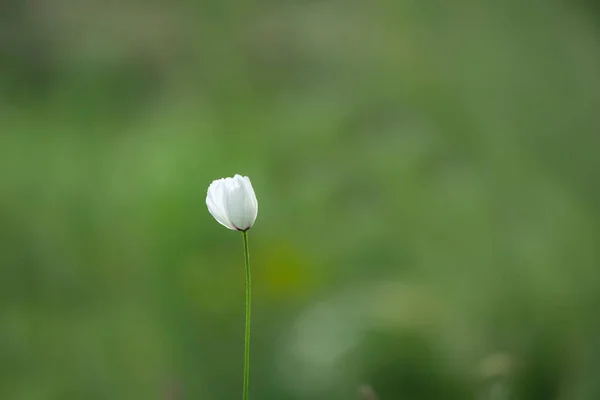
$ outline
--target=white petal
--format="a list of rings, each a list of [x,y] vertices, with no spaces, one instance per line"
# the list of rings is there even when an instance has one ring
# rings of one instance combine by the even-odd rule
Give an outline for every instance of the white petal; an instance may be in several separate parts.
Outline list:
[[[232,225],[240,230],[246,230],[252,227],[257,215],[257,203],[255,194],[248,178],[237,175],[232,179],[232,185],[227,198],[227,215]]]
[[[246,191],[247,191],[249,195],[251,200],[253,217],[252,220],[252,224],[254,223],[257,217],[258,209],[258,202],[253,188],[250,179],[247,177],[243,177],[244,183],[246,187]]]
[[[228,183],[226,179],[220,179],[212,182],[208,189],[206,201],[207,206],[210,213],[219,223],[231,230],[236,230],[236,227],[232,225],[232,224],[228,217],[227,208]]]

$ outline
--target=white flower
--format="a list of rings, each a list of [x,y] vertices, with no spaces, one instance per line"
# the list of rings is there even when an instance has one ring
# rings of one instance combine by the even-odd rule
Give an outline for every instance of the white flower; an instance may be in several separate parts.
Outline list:
[[[208,189],[206,203],[209,211],[214,218],[222,225],[232,230],[245,231],[252,227],[256,219],[258,211],[258,202],[254,190],[248,177],[242,176],[236,174],[233,178],[223,178],[212,182]]]

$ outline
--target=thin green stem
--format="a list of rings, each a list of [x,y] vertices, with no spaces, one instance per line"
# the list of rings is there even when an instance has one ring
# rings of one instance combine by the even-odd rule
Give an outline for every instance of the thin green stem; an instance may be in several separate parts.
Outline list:
[[[248,400],[249,384],[250,360],[250,333],[251,311],[251,279],[249,258],[248,231],[243,231],[243,236],[245,259],[246,289],[245,314],[245,346],[244,361],[243,400]]]

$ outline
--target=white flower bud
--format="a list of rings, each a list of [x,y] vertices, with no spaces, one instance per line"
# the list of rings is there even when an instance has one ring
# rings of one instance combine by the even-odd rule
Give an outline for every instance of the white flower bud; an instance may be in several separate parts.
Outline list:
[[[242,176],[236,174],[233,178],[225,178],[213,181],[208,188],[206,203],[209,211],[214,218],[222,225],[232,230],[244,231],[250,229],[253,225],[256,219],[258,211],[258,203],[254,190],[248,177]]]

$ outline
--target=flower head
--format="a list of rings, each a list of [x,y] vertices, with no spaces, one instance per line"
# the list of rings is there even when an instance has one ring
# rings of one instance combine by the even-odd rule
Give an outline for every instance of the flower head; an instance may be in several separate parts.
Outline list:
[[[222,225],[232,230],[245,231],[251,228],[256,219],[258,210],[258,202],[249,178],[237,174],[232,178],[223,178],[212,182],[209,186],[206,201],[208,209],[212,216]]]

